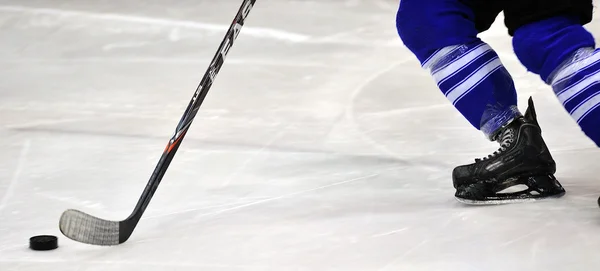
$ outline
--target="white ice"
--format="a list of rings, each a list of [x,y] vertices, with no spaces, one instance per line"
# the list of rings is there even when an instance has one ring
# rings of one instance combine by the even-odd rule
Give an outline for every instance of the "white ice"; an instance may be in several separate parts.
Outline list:
[[[593,270],[600,267],[600,211],[595,200],[600,196],[600,152],[583,134],[540,79],[523,69],[514,55],[501,18],[483,38],[497,50],[516,81],[522,111],[530,94],[534,97],[544,134],[558,164],[557,176],[568,191],[564,198],[533,203],[487,207],[467,207],[454,201],[451,169],[497,149],[459,115],[396,36],[395,24],[396,0],[258,0],[227,60],[146,213],[129,242],[117,247],[96,247],[77,243],[60,235],[57,219],[65,209],[74,208],[108,219],[123,219],[130,213],[241,1],[237,0],[125,0],[0,0],[0,261],[0,270],[145,270],[459,270],[463,271],[544,270]],[[28,237],[40,234],[59,235],[60,248],[49,253],[28,250]],[[587,28],[600,34],[600,23],[597,19]]]

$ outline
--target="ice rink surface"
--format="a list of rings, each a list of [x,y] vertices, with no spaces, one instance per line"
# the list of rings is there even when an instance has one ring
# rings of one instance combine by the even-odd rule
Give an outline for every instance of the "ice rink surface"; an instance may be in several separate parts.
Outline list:
[[[600,152],[581,132],[547,86],[523,68],[512,54],[511,43],[499,17],[496,25],[481,37],[496,49],[517,83],[522,111],[529,96],[534,96],[544,134],[558,164],[557,177],[568,191],[564,198],[533,203],[487,207],[468,207],[455,202],[451,178],[452,168],[498,149],[465,121],[438,90],[430,77],[398,39],[395,28],[396,0],[258,0],[227,60],[146,213],[129,242],[117,247],[97,247],[76,243],[60,235],[57,219],[64,210],[72,207],[108,219],[122,220],[129,214],[241,2],[232,0],[113,0],[0,0],[0,249],[0,271],[83,270],[406,270],[502,271],[507,270],[593,270],[600,267],[600,211],[595,201],[600,194]],[[39,234],[59,235],[60,248],[50,252],[35,252],[27,249],[28,237]],[[598,20],[586,26],[596,34],[600,33]]]

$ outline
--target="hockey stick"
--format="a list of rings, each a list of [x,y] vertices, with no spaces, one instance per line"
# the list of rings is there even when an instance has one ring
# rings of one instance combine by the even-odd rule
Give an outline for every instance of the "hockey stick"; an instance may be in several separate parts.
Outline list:
[[[96,245],[109,246],[121,244],[128,240],[142,216],[159,185],[172,160],[212,84],[223,64],[228,53],[239,33],[246,19],[256,0],[244,0],[237,14],[196,90],[178,125],[174,134],[168,143],[158,163],[132,213],[124,221],[114,221],[106,220],[72,209],[66,210],[61,216],[59,224],[60,231],[67,237],[78,242]]]

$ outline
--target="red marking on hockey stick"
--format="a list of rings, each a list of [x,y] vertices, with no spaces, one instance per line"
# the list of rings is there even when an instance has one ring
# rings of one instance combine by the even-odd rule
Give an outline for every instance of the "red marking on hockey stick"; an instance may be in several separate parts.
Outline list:
[[[183,131],[173,142],[174,143],[169,143],[165,149],[164,153],[165,152],[171,152],[173,149],[177,144],[183,138],[187,131]]]

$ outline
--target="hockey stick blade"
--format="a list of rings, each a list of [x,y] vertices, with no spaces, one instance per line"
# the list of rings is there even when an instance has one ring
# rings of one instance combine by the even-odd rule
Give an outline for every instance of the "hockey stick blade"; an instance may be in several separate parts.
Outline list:
[[[239,10],[195,92],[178,124],[174,134],[168,143],[135,207],[133,211],[127,219],[120,221],[105,220],[77,210],[66,210],[61,216],[59,223],[60,230],[66,237],[79,242],[95,245],[108,246],[121,244],[127,241],[132,234],[158,187],[182,141],[190,127],[193,120],[223,64],[228,53],[231,48],[256,0],[244,0]]]
[[[106,220],[95,217],[77,210],[66,210],[61,216],[59,224],[60,231],[67,237],[73,240],[84,243],[105,246],[119,245],[119,222]]]

